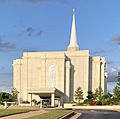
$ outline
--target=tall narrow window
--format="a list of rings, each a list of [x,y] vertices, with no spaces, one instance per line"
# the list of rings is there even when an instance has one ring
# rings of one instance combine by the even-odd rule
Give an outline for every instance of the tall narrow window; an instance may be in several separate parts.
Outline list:
[[[53,88],[54,86],[55,88],[56,76],[56,69],[54,65],[51,65],[49,68],[49,80],[48,78],[49,82],[49,87]]]

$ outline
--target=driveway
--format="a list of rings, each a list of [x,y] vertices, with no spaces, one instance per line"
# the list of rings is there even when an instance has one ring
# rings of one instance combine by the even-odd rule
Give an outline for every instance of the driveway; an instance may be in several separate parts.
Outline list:
[[[76,111],[83,114],[78,118],[81,119],[120,119],[120,112],[114,111],[98,110],[78,110]]]

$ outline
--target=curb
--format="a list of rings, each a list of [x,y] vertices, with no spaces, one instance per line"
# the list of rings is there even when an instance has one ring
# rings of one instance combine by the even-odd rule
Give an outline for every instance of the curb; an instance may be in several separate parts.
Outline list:
[[[59,118],[60,119],[68,119],[74,115],[75,115],[75,112],[73,111],[69,113],[64,116]]]
[[[76,114],[69,119],[79,119],[79,117],[83,114],[79,113],[74,113]]]

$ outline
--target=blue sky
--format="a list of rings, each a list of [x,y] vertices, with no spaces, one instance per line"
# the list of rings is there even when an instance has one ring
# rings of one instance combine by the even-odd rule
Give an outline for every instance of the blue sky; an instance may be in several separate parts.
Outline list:
[[[56,50],[60,51],[62,50],[66,50],[69,43],[72,15],[72,8],[76,8],[76,21],[77,31],[78,43],[81,50],[86,50],[86,49],[90,50],[92,56],[96,56],[98,55],[106,57],[108,61],[107,65],[107,69],[109,73],[109,80],[114,80],[113,76],[114,77],[120,69],[120,22],[120,0],[0,0],[0,89],[8,90],[8,88],[12,86],[12,63],[14,59],[21,58],[23,51],[52,51]]]

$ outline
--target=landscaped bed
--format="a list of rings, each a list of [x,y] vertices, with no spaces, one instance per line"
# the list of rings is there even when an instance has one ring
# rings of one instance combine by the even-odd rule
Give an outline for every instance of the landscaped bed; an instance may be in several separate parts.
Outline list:
[[[23,109],[0,109],[0,117],[2,117],[12,115],[23,113],[26,113],[30,111],[31,110]]]
[[[70,112],[72,111],[70,110],[50,110],[50,111],[44,114],[39,115],[32,117],[26,119],[57,119],[69,113]]]

